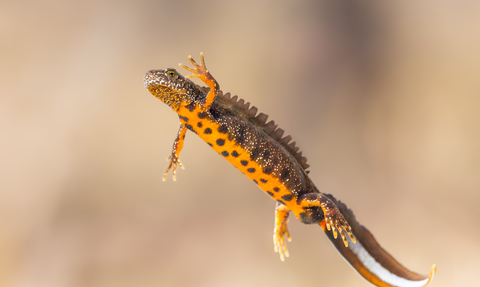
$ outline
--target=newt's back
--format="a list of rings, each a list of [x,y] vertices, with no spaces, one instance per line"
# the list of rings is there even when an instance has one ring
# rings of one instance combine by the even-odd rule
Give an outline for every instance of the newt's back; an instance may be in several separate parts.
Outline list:
[[[290,202],[304,194],[315,191],[304,169],[306,165],[306,159],[296,152],[294,144],[288,145],[290,137],[285,137],[282,141],[283,130],[277,129],[273,121],[266,124],[267,115],[263,114],[256,115],[256,107],[251,107],[242,100],[237,101],[237,97],[230,98],[230,94],[223,95],[220,91],[211,106],[209,112],[202,112],[200,104],[193,103],[177,110],[181,121],[190,130],[196,133],[216,151],[251,179],[263,190],[274,199],[288,206]]]

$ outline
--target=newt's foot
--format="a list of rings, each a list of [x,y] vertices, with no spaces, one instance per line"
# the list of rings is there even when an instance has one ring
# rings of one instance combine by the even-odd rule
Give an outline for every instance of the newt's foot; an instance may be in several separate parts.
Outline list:
[[[193,74],[191,75],[186,76],[186,78],[192,78],[196,77],[199,78],[206,83],[209,81],[213,81],[214,79],[213,78],[205,66],[204,57],[203,53],[200,53],[201,59],[201,65],[198,65],[193,59],[190,55],[188,57],[191,63],[193,64],[194,68],[191,68],[186,66],[182,64],[178,64],[181,65],[179,66],[191,72]]]
[[[290,243],[291,239],[289,232],[287,228],[286,220],[285,222],[280,225],[275,227],[273,238],[274,244],[274,250],[279,253],[281,261],[285,261],[285,257],[289,257],[289,253],[286,244],[285,239],[285,235]]]
[[[191,75],[186,76],[186,78],[192,78],[196,77],[203,81],[210,89],[205,100],[205,102],[202,108],[204,111],[208,111],[215,98],[220,90],[220,86],[207,69],[205,65],[203,53],[201,53],[201,65],[199,65],[195,62],[191,56],[188,57],[191,63],[193,64],[194,68],[190,68],[180,63],[179,66],[191,72]]]
[[[289,253],[286,246],[285,237],[286,236],[289,242],[291,239],[287,226],[289,214],[289,210],[284,204],[277,203],[275,211],[275,225],[273,238],[274,246],[274,250],[279,253],[281,261],[285,261],[285,257],[289,257]]]
[[[328,230],[332,230],[335,239],[338,236],[337,229],[343,240],[345,246],[348,247],[348,243],[345,232],[346,232],[354,244],[356,240],[351,230],[352,230],[350,226],[341,213],[336,205],[329,199],[325,197],[321,197],[321,205],[324,215],[325,224]]]
[[[164,181],[166,180],[168,173],[173,166],[173,180],[176,181],[176,173],[178,164],[182,169],[185,169],[181,162],[176,154],[172,153],[172,154],[168,159],[167,157],[167,161],[170,161],[169,165],[164,175],[163,180]]]

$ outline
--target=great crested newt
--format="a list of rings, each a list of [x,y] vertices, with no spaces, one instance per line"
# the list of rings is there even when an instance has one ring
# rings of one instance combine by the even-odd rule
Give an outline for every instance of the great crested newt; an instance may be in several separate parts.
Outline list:
[[[274,250],[278,252],[282,261],[289,255],[286,245],[286,239],[291,240],[287,227],[288,218],[291,211],[303,224],[319,224],[332,243],[351,266],[368,281],[377,286],[397,286],[416,287],[428,285],[437,270],[434,264],[428,276],[423,276],[410,271],[401,265],[380,246],[369,231],[358,222],[350,209],[331,195],[322,193],[316,188],[309,176],[307,160],[292,141],[290,136],[283,136],[284,132],[272,121],[267,122],[268,115],[261,113],[257,113],[257,109],[236,96],[221,91],[218,83],[206,68],[202,53],[200,66],[189,56],[194,69],[180,64],[181,67],[193,74],[185,77],[172,68],[161,70],[150,70],[144,77],[144,85],[153,95],[172,108],[179,115],[180,127],[169,159],[169,165],[163,179],[165,180],[169,171],[173,169],[173,180],[176,180],[177,166],[184,168],[179,158],[187,130],[196,134],[218,153],[253,181],[259,188],[276,201],[274,235]],[[209,87],[200,87],[187,78],[198,78]]]

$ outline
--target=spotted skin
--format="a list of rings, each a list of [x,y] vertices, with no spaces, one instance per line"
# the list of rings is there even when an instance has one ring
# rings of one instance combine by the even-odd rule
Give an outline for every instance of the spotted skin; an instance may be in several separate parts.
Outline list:
[[[331,240],[336,240],[339,233],[344,249],[357,242],[349,223],[344,217],[334,201],[326,195],[319,192],[308,176],[306,160],[302,157],[294,143],[289,143],[291,137],[282,138],[283,130],[277,129],[273,122],[265,123],[267,116],[261,113],[256,115],[257,110],[235,97],[231,98],[221,93],[219,85],[207,69],[204,62],[202,53],[200,66],[189,56],[194,68],[190,68],[179,64],[193,74],[183,78],[175,69],[151,70],[144,77],[145,87],[155,96],[174,110],[178,115],[181,125],[172,150],[164,181],[170,169],[173,169],[173,178],[176,179],[177,166],[183,167],[178,157],[183,146],[186,131],[189,130],[196,134],[218,153],[254,182],[262,190],[277,202],[274,235],[274,246],[282,261],[289,255],[285,242],[285,236],[290,242],[290,236],[287,228],[288,216],[291,211],[302,222],[308,224],[319,224],[326,232],[331,230]],[[210,89],[200,87],[187,79],[195,77],[201,79]]]
[[[276,200],[280,200],[304,223],[318,223],[324,219],[324,213],[328,213],[328,226],[332,225],[332,230],[336,238],[337,230],[346,242],[346,236],[351,236],[353,242],[355,237],[350,233],[348,224],[334,207],[328,204],[329,200],[316,190],[301,166],[296,162],[292,155],[284,151],[282,146],[268,136],[246,120],[226,111],[227,107],[220,102],[214,101],[210,109],[215,111],[216,117],[208,113],[204,119],[198,118],[200,113],[203,118],[202,106],[198,105],[193,108],[180,106],[177,111],[181,124],[193,128],[193,132],[200,136],[204,141],[212,143],[212,148],[253,181],[265,192]],[[236,140],[238,131],[242,131],[242,138],[247,139],[240,144]],[[225,151],[233,151],[237,151],[238,157],[225,156]],[[199,121],[203,121],[204,125],[200,129],[194,124]],[[271,157],[260,156],[266,149]],[[226,125],[228,132],[223,132]],[[279,190],[273,194],[272,190]],[[330,209],[324,209],[327,205]],[[310,197],[303,197],[310,194]],[[189,121],[185,121],[187,117]]]

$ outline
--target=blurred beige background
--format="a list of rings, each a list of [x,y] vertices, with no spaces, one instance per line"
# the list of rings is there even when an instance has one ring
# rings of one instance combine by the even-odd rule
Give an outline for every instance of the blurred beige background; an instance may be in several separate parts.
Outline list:
[[[292,135],[308,158],[313,179],[319,189],[347,203],[362,224],[369,228],[383,247],[407,267],[425,275],[435,262],[439,271],[431,286],[474,286],[480,269],[479,224],[480,214],[480,96],[480,1],[331,1],[63,1],[45,1],[2,1],[0,12],[0,286],[290,286],[370,286],[341,259],[319,227],[303,225],[293,218],[289,227],[294,240],[288,245],[292,257],[282,263],[273,251],[274,202],[193,134],[189,132],[181,158],[187,170],[179,170],[177,182],[161,180],[178,126],[177,115],[143,88],[143,75],[149,69],[173,67],[204,51],[207,65],[223,89],[252,102]]]

